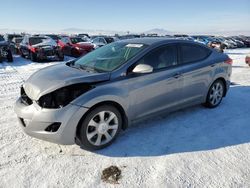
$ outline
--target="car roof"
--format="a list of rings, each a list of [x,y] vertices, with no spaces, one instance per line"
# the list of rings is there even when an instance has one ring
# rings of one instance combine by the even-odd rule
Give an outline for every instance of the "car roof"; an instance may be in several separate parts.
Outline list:
[[[162,37],[145,37],[143,38],[137,38],[121,40],[120,42],[138,43],[149,45],[160,43],[164,42],[165,43],[169,43],[167,42],[172,43],[174,42],[179,43],[187,43],[198,44],[192,41],[184,40],[172,38]]]

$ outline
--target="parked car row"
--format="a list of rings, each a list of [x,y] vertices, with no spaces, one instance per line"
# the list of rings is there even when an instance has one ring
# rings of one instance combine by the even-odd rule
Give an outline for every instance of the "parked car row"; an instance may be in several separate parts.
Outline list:
[[[4,41],[5,50],[6,52],[2,52],[1,57],[1,61],[6,58],[9,62],[13,61],[12,54],[19,54],[23,57],[29,58],[33,61],[52,60],[57,60],[61,61],[64,59],[64,55],[70,56],[78,58],[98,48],[119,40],[138,38],[149,37],[160,37],[156,34],[146,35],[135,35],[131,34],[127,35],[119,36],[118,35],[112,36],[99,35],[91,36],[85,33],[72,36],[52,34],[23,35],[19,34],[6,34],[3,36],[1,36],[1,40]],[[200,35],[193,35],[191,36],[183,34],[177,34],[173,35],[160,36],[162,37],[179,39],[197,42],[205,45],[211,48],[215,48],[222,52],[225,50],[223,49],[250,47],[250,37],[244,36],[236,36],[226,37],[222,36]]]

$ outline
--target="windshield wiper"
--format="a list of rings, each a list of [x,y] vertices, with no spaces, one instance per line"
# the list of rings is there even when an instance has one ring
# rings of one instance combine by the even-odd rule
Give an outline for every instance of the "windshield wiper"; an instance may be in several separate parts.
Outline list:
[[[102,72],[100,70],[94,67],[91,67],[83,65],[79,65],[79,68],[85,70],[93,72]]]

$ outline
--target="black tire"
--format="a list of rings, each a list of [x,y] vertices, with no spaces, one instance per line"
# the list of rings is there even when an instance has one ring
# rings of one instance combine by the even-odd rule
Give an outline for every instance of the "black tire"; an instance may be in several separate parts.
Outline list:
[[[75,57],[76,59],[78,57],[77,52],[77,50],[73,48],[71,50],[71,56]]]
[[[20,50],[20,54],[22,58],[26,58],[26,57],[23,53],[21,49]]]
[[[32,62],[37,62],[38,60],[37,55],[35,53],[31,52],[30,53],[30,58]]]
[[[222,80],[215,80],[217,81],[213,81],[215,82],[211,85],[206,98],[206,102],[205,102],[204,106],[208,108],[214,108],[220,105],[220,104],[222,100],[225,95],[226,89],[226,87]],[[211,95],[213,95],[213,91],[214,93],[213,88],[215,85],[219,84],[221,86],[222,90],[221,96],[215,104],[211,101],[212,99],[211,100]]]
[[[86,115],[84,119],[81,120],[78,134],[78,138],[80,142],[81,147],[84,149],[92,151],[92,150],[96,150],[104,148],[108,146],[113,143],[117,136],[118,136],[122,126],[122,118],[120,113],[115,107],[108,105],[102,105],[104,106],[100,106],[92,110]],[[103,112],[101,111],[109,111],[115,114],[118,120],[118,127],[115,133],[115,134],[109,142],[102,145],[97,146],[93,144],[88,140],[87,136],[87,132],[89,128],[88,125],[92,118],[96,117],[99,112]]]
[[[11,50],[8,50],[7,59],[8,62],[13,62],[13,58]]]
[[[61,51],[60,53],[59,51],[58,56],[59,61],[64,61],[64,55]]]

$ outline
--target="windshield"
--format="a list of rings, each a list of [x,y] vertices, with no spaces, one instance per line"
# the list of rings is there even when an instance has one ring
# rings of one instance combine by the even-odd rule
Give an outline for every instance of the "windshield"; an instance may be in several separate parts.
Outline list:
[[[142,44],[135,44],[123,42],[115,42],[102,47],[90,53],[89,53],[76,61],[74,65],[78,68],[86,69],[90,69],[101,72],[109,72],[115,70],[127,61],[136,55],[145,48],[146,48],[146,45]]]
[[[74,44],[81,42],[85,42],[82,38],[78,37],[80,38],[71,38],[71,42]]]

